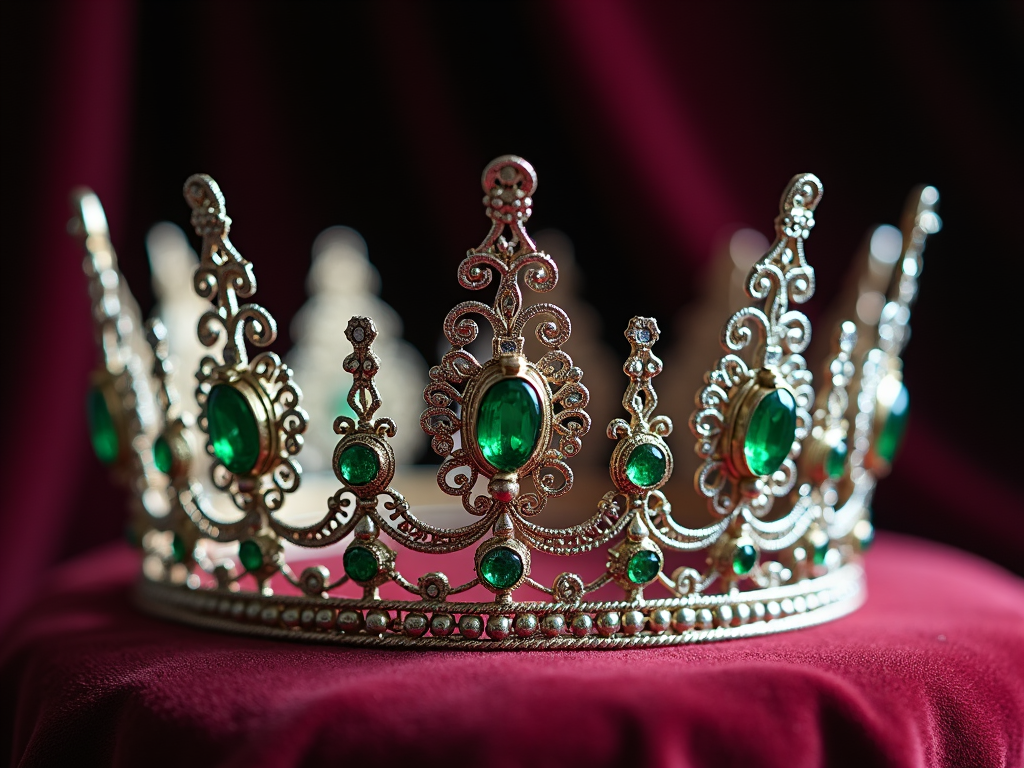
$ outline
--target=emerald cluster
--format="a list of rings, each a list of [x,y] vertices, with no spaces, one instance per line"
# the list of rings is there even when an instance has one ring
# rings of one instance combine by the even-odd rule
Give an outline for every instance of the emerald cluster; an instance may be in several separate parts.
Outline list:
[[[499,472],[513,472],[524,466],[529,460],[535,449],[541,434],[542,420],[541,402],[536,390],[528,381],[518,378],[508,378],[497,381],[486,390],[481,398],[476,421],[476,441],[485,460]]]

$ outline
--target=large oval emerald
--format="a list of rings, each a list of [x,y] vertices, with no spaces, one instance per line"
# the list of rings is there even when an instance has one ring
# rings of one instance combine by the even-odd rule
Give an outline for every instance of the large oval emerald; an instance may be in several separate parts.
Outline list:
[[[220,460],[229,471],[235,474],[245,474],[251,472],[255,466],[260,450],[259,427],[255,416],[245,397],[231,385],[222,384],[212,387],[207,403],[208,430],[215,457]]]
[[[756,476],[772,475],[780,467],[792,448],[796,427],[796,400],[787,389],[775,389],[763,397],[754,410],[750,417],[744,441],[744,454],[749,470]]]
[[[105,398],[103,391],[99,388],[93,387],[89,392],[87,400],[87,414],[90,437],[95,454],[102,463],[110,465],[115,461],[119,453],[119,439],[116,427]]]
[[[887,462],[891,463],[899,450],[905,431],[909,414],[909,394],[907,389],[901,382],[897,382],[898,390],[893,400],[883,426],[876,440],[875,450],[878,455]]]
[[[540,436],[542,422],[541,403],[537,392],[529,382],[518,378],[502,379],[490,386],[482,396],[477,416],[477,443],[486,461],[497,470],[503,472],[513,472],[526,464],[535,449]]]

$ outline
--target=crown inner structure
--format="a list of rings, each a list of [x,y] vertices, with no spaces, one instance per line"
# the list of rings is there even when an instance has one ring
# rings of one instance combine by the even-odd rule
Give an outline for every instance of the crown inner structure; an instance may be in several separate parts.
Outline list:
[[[570,493],[575,479],[570,465],[591,429],[584,375],[564,348],[571,336],[570,318],[557,305],[523,299],[553,289],[559,277],[555,258],[539,250],[527,231],[538,177],[529,162],[511,154],[490,162],[481,178],[489,233],[458,265],[458,282],[467,290],[495,289],[493,302],[465,300],[447,312],[442,327],[450,348],[429,372],[420,424],[441,460],[436,482],[466,513],[464,525],[445,528],[423,521],[394,484],[396,424],[384,415],[376,378],[384,364],[372,348],[378,332],[371,317],[353,316],[343,332],[352,349],[340,365],[352,382],[343,413],[333,421],[338,440],[331,463],[339,487],[313,519],[297,524],[279,512],[302,478],[297,456],[308,421],[291,371],[274,352],[248,353],[274,341],[277,325],[268,311],[249,300],[256,290],[254,270],[227,238],[231,223],[219,185],[206,175],[190,176],[183,189],[202,248],[194,290],[212,305],[198,320],[198,340],[222,353],[204,357],[196,374],[198,414],[185,411],[172,385],[166,330],[157,320],[147,324],[145,342],[109,242],[99,200],[85,190],[76,196],[78,231],[83,240],[101,358],[87,403],[95,452],[133,492],[132,538],[145,554],[138,602],[153,613],[211,628],[282,638],[345,644],[475,649],[652,646],[767,634],[829,621],[854,610],[864,599],[861,553],[871,541],[869,506],[875,482],[894,458],[909,410],[900,361],[927,235],[939,229],[934,188],[918,189],[904,224],[904,250],[894,263],[888,298],[877,325],[842,322],[817,399],[803,354],[810,339],[810,323],[798,309],[814,292],[814,272],[803,251],[824,188],[813,174],[796,175],[783,194],[774,243],[751,270],[746,285],[750,303],[727,320],[722,337],[725,353],[705,377],[690,424],[701,463],[694,486],[707,500],[711,522],[695,529],[678,522],[663,488],[673,474],[672,419],[658,413],[654,380],[664,367],[652,349],[661,334],[655,318],[633,317],[626,328],[624,416],[608,424],[610,488],[584,523],[553,529],[536,521],[551,499]],[[284,544],[311,550],[343,543],[340,575],[294,555]],[[402,572],[405,550],[436,556],[438,568],[416,576]],[[532,572],[537,557],[574,558],[549,584]],[[474,576],[457,585],[443,571],[464,550]],[[239,513],[228,522],[212,512],[210,493],[227,493]],[[494,335],[488,360],[470,351],[484,321]],[[209,463],[213,489],[206,490],[195,474],[201,459]],[[541,344],[537,360],[526,354],[528,332]]]

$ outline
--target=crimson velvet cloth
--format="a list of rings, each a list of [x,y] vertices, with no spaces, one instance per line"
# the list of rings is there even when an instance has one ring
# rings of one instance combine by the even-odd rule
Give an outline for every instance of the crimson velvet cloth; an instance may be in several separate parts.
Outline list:
[[[350,649],[251,639],[180,626],[143,615],[130,604],[138,557],[122,548],[108,548],[65,565],[32,610],[18,621],[0,650],[0,687],[13,765],[226,766],[265,768],[324,765],[653,766],[677,767],[724,766],[799,768],[806,766],[1020,766],[1024,755],[1024,582],[984,560],[919,540],[883,534],[867,558],[870,598],[859,612],[828,625],[775,636],[698,646],[639,650],[476,653]]]
[[[401,310],[408,338],[433,362],[442,313],[468,296],[453,280],[456,263],[484,232],[476,178],[487,160],[517,152],[537,166],[542,181],[532,225],[565,230],[586,276],[585,296],[602,314],[605,341],[623,351],[620,329],[631,314],[659,316],[664,351],[724,237],[742,224],[768,231],[779,193],[794,172],[818,173],[827,190],[808,249],[819,283],[807,313],[815,320],[840,289],[849,259],[869,225],[897,219],[906,193],[919,182],[939,186],[945,227],[929,244],[904,375],[915,403],[902,456],[874,499],[878,524],[946,541],[1024,574],[1024,510],[1004,468],[1022,466],[1017,431],[992,428],[969,440],[988,412],[969,409],[970,393],[1002,384],[1006,353],[1004,330],[1017,322],[1019,255],[1019,217],[1006,213],[1024,209],[1022,174],[1022,4],[866,3],[838,10],[769,2],[745,5],[589,0],[510,4],[175,2],[44,0],[1,4],[3,306],[12,316],[5,325],[5,438],[1,443],[0,753],[17,765],[186,765],[535,764],[1021,766],[1023,589],[1018,578],[952,549],[883,535],[869,558],[870,599],[858,613],[835,624],[782,636],[703,647],[600,653],[488,654],[374,652],[300,646],[211,634],[150,619],[129,606],[137,558],[109,545],[125,523],[125,500],[89,452],[83,401],[96,356],[79,246],[66,236],[68,190],[89,184],[104,201],[126,279],[146,311],[152,306],[142,245],[147,227],[164,218],[189,228],[180,185],[191,172],[209,172],[223,184],[236,225],[231,237],[257,268],[260,301],[283,323],[275,352],[288,352],[287,322],[304,300],[309,244],[327,225],[350,224],[365,236],[388,302]],[[421,290],[436,266],[437,288]]]

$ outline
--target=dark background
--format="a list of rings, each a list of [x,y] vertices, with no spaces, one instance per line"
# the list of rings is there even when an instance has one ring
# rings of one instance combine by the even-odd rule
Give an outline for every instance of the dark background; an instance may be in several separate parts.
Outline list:
[[[65,233],[68,190],[77,183],[94,187],[105,204],[124,273],[145,310],[152,304],[142,240],[151,223],[165,219],[189,226],[180,186],[196,170],[211,173],[226,191],[236,245],[257,267],[260,300],[285,326],[302,302],[311,241],[326,226],[344,223],[361,231],[384,278],[383,297],[405,317],[407,338],[434,361],[440,316],[465,295],[452,278],[460,256],[486,233],[478,179],[484,164],[501,153],[521,153],[541,177],[531,230],[557,225],[574,240],[588,300],[602,312],[607,341],[620,345],[623,321],[634,313],[670,318],[694,298],[719,237],[738,223],[769,231],[779,195],[794,172],[813,171],[827,188],[808,249],[820,286],[807,311],[813,319],[827,307],[869,225],[898,220],[907,191],[920,182],[938,186],[945,229],[930,242],[905,370],[915,409],[902,456],[876,497],[877,524],[955,543],[1024,573],[1024,514],[1020,503],[1018,276],[1021,255],[1024,9],[1021,4],[697,4],[569,1],[548,3],[186,3],[85,1],[4,3],[0,39],[2,62],[2,218],[5,387],[2,524],[7,582],[20,603],[50,564],[120,534],[124,502],[89,451],[82,402],[94,351],[79,248]],[[629,291],[626,269],[645,269],[644,291]],[[673,322],[663,322],[663,350],[672,346]]]

